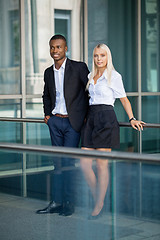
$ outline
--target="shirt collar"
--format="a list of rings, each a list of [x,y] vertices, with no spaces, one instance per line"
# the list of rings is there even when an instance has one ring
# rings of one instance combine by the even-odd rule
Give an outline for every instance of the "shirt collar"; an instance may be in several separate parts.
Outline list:
[[[98,78],[98,82],[99,81],[106,79],[104,71],[102,75],[102,76]],[[92,77],[91,83],[94,84],[94,81]],[[89,79],[89,76],[88,77]]]
[[[56,71],[60,71],[58,70],[63,69],[65,69],[66,62],[67,58],[66,57],[63,63],[60,68],[60,69],[58,69],[55,68],[55,64],[53,64],[53,70]]]
[[[106,79],[105,72],[105,70],[102,75],[99,79],[100,80],[104,78]]]

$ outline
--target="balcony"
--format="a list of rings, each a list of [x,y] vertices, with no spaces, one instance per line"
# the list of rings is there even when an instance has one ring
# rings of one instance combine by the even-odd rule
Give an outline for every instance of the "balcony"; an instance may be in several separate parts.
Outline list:
[[[0,216],[1,226],[0,224],[1,239],[5,240],[8,239],[16,240],[21,239],[36,239],[41,240],[60,239],[73,240],[81,239],[85,240],[118,239],[126,240],[139,239],[152,239],[156,240],[160,239],[160,230],[159,226],[160,222],[160,154],[143,154],[128,152],[113,151],[109,153],[94,151],[87,151],[78,149],[55,147],[48,146],[47,137],[48,133],[44,134],[46,130],[44,124],[43,133],[44,139],[39,139],[35,145],[35,139],[31,139],[26,130],[26,136],[20,136],[14,139],[15,136],[12,131],[16,121],[20,121],[18,119],[10,123],[11,141],[9,141],[9,134],[0,145],[0,208],[1,212]],[[80,165],[80,159],[93,159],[93,167],[96,173],[95,159],[98,158],[108,162],[109,183],[104,203],[103,214],[97,220],[88,220],[88,216],[91,212],[93,208],[93,199]],[[75,213],[69,217],[60,216],[57,214],[52,214],[40,215],[36,214],[36,210],[46,207],[51,198],[54,179],[57,174],[71,174],[74,180],[72,188],[75,202]],[[70,167],[66,167],[62,164],[69,158],[72,163]],[[35,125],[39,129],[38,125],[41,124],[41,120],[37,120],[32,129],[33,133],[35,130]],[[160,127],[157,125],[147,125],[151,128]],[[22,142],[27,135],[27,145]],[[121,124],[127,128],[129,124]],[[33,123],[26,120],[28,125]],[[21,124],[26,124],[23,119]]]

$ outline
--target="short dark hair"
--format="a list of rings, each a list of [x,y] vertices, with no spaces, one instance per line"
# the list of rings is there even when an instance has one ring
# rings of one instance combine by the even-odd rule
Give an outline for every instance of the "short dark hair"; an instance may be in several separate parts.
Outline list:
[[[67,42],[65,37],[64,36],[60,34],[55,34],[57,35],[52,36],[49,42],[50,44],[51,40],[53,40],[60,39],[64,41],[67,47]]]

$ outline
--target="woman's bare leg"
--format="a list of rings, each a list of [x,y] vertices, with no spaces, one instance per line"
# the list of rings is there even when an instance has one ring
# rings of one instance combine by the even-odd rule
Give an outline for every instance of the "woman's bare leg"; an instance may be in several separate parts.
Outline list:
[[[87,158],[82,158],[80,161],[81,167],[83,171],[85,178],[88,184],[92,194],[95,202],[96,202],[96,196],[97,182],[95,174],[92,168],[92,161],[94,160]],[[92,150],[94,149],[83,148],[82,149],[88,150]]]
[[[92,216],[95,216],[99,214],[103,207],[104,203],[104,199],[107,191],[109,179],[108,162],[108,160],[97,159],[96,161],[97,169],[98,178],[97,187],[98,193],[96,203],[92,213]],[[106,151],[110,152],[112,150],[110,149],[97,149],[99,150]]]

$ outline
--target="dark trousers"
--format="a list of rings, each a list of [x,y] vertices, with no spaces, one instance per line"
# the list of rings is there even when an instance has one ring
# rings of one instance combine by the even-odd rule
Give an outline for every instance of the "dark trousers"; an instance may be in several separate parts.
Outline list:
[[[71,167],[74,166],[74,159],[70,158],[61,157],[57,157],[54,162],[55,169],[53,177],[52,194],[52,198],[55,202],[60,203],[66,202],[68,201],[72,203],[74,202],[73,192],[74,188],[73,184],[74,180],[72,180],[74,176],[73,175],[74,171],[72,170],[67,170],[67,167]],[[74,147],[78,147],[79,142],[80,138],[80,133],[75,131],[72,127],[70,123],[68,118],[63,118],[55,116],[52,116],[48,121],[48,125],[50,133],[52,145],[55,146]],[[62,168],[66,167],[66,170]]]

